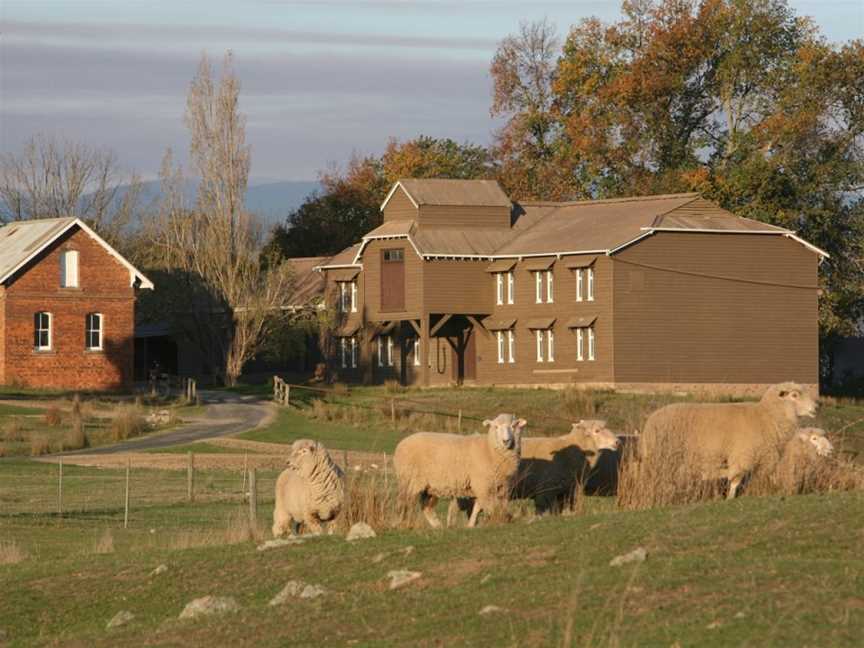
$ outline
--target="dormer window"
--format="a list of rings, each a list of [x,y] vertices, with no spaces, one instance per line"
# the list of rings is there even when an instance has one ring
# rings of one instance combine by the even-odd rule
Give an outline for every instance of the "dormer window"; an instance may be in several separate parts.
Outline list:
[[[60,258],[60,286],[63,288],[77,288],[79,285],[79,256],[78,251],[72,250],[68,250],[61,253]]]

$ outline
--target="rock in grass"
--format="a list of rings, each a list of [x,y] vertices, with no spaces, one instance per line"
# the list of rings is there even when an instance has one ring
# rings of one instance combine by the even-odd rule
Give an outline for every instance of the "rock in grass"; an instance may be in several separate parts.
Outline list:
[[[610,561],[609,565],[613,567],[617,567],[634,562],[644,562],[647,556],[647,551],[642,547],[638,547],[638,548],[626,554],[619,555]]]
[[[150,574],[151,576],[155,576],[160,575],[168,571],[168,568],[166,564],[161,564],[155,568]]]
[[[285,538],[270,540],[257,547],[257,551],[262,551],[287,546],[303,544],[304,540],[297,537],[288,537],[290,538]]]
[[[498,606],[494,605],[488,605],[480,610],[479,615],[485,616],[491,614],[500,612],[504,612],[504,609]]]
[[[192,619],[204,616],[228,613],[237,611],[241,608],[233,597],[221,597],[209,595],[194,600],[187,604],[179,616],[180,619]]]
[[[106,630],[122,626],[134,619],[134,614],[128,611],[119,611],[106,625]]]
[[[288,582],[280,592],[270,600],[269,605],[274,606],[283,604],[290,598],[300,598],[307,599],[316,598],[325,594],[326,590],[322,586],[307,584],[302,581],[297,580],[293,580]]]
[[[373,528],[364,522],[360,522],[353,524],[345,538],[350,542],[360,539],[375,538],[376,534]]]
[[[405,570],[391,570],[387,575],[391,580],[389,587],[391,590],[399,588],[416,580],[422,576],[422,572],[417,572]]]

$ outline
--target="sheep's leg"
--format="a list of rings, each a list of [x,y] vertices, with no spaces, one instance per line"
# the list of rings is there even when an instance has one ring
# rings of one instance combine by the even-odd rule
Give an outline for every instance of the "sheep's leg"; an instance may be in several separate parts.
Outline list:
[[[422,509],[424,516],[433,528],[441,528],[441,523],[434,510],[438,502],[437,496],[425,495],[421,495]]]
[[[470,529],[471,528],[475,527],[480,513],[484,508],[479,498],[475,499],[475,500],[473,509],[467,525]]]
[[[272,533],[275,539],[289,532],[289,519],[278,507],[274,509],[273,520]]]
[[[729,500],[736,498],[737,491],[743,479],[743,475],[737,475],[729,480],[729,487],[727,497],[726,499]]]
[[[454,516],[458,513],[459,507],[458,498],[453,498],[450,502],[448,508],[447,518],[446,525],[448,528],[452,526],[454,521]]]
[[[312,534],[317,535],[322,535],[322,525],[320,521],[313,515],[308,517],[304,522],[305,526]]]
[[[296,536],[300,535],[302,525],[299,521],[291,519],[289,525],[291,529],[291,533]]]

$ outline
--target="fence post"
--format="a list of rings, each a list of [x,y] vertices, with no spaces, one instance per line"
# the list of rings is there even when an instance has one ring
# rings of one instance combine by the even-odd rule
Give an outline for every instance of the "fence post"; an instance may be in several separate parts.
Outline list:
[[[244,458],[243,473],[241,491],[244,499],[248,497],[247,486],[248,464],[248,452],[244,452]]]
[[[462,410],[460,409],[458,410],[457,421],[457,429],[459,434],[463,433],[462,432]]]
[[[286,384],[284,388],[284,404],[285,406],[289,406],[290,402],[290,386]]]
[[[396,416],[395,403],[395,399],[391,398],[390,404],[391,414],[391,422],[394,428],[396,427]]]
[[[194,454],[191,452],[187,452],[187,501],[190,503],[194,501]]]
[[[59,460],[58,490],[58,514],[61,518],[63,513],[62,498],[63,467],[62,457],[60,457]]]
[[[387,457],[387,453],[385,452],[381,454],[383,454],[383,464],[384,478],[385,492],[388,492],[388,472]]]
[[[256,468],[249,469],[249,512],[250,524],[254,530],[257,530],[257,483]]]
[[[124,520],[124,529],[128,528],[129,505],[130,487],[131,458],[127,458],[125,490]]]

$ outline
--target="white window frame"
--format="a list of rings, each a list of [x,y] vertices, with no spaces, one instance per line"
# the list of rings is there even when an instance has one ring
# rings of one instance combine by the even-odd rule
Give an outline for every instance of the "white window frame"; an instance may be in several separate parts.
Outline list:
[[[554,336],[552,328],[546,330],[547,346],[547,362],[554,362]]]
[[[350,352],[351,368],[353,369],[357,368],[358,354],[358,340],[356,335],[350,336]]]
[[[541,271],[535,271],[535,303],[539,304],[543,302],[543,280]]]
[[[102,313],[95,312],[93,313],[88,313],[85,317],[85,349],[89,351],[99,351],[103,350],[104,324],[104,317]],[[99,342],[98,346],[90,346],[90,338],[91,334],[98,332],[98,336]],[[91,318],[98,318],[99,325],[98,329],[91,328]]]
[[[387,367],[394,367],[393,348],[393,338],[391,335],[387,335]]]
[[[348,349],[347,351],[348,343],[348,338],[344,337],[340,337],[340,345],[341,367],[343,369],[347,368],[347,357]]]
[[[37,323],[34,317],[34,348],[38,351],[48,351],[52,350],[53,344],[53,317],[52,313],[45,311],[40,311],[35,314],[37,317],[43,315],[47,316],[47,327],[42,327],[41,321]],[[41,332],[47,332],[47,345],[40,344],[37,340],[41,340]]]
[[[584,283],[583,273],[582,269],[576,269],[576,301],[579,302],[583,301],[583,289]]]
[[[377,361],[379,367],[384,367],[384,355],[383,357],[384,349],[384,345],[382,337],[380,334],[377,338]]]
[[[594,272],[593,267],[589,267],[587,270],[587,301],[594,301],[594,287],[595,289]]]
[[[60,253],[60,284],[61,288],[78,288],[80,279],[79,272],[79,254],[77,250],[66,250]]]
[[[553,271],[550,269],[546,271],[546,303],[553,303],[554,301],[553,297],[554,293],[553,284]]]
[[[536,360],[539,364],[544,362],[544,346],[545,348],[544,333],[542,329],[535,330],[536,348]]]
[[[421,341],[419,337],[415,337],[413,343],[413,351],[414,355],[413,364],[415,366],[421,366]]]
[[[358,289],[357,282],[358,281],[354,280],[350,282],[351,284],[351,292],[350,296],[351,300],[351,312],[355,314],[358,310]]]
[[[505,341],[504,332],[499,330],[500,331],[496,331],[497,351],[497,360],[498,364],[503,364],[505,361],[504,355],[505,347]]]
[[[508,358],[508,362],[512,364],[516,362],[515,339],[515,333],[513,329],[508,329],[507,332]]]
[[[584,361],[584,333],[582,328],[576,328],[577,338],[577,361]]]
[[[515,291],[515,279],[513,271],[507,271],[507,305],[514,305]]]
[[[339,297],[338,304],[339,302],[338,312],[346,312],[348,311],[346,282],[341,281],[338,282],[339,290]]]
[[[496,305],[504,305],[504,280],[503,273],[496,273]]]
[[[588,327],[588,361],[595,361],[595,338],[594,327]]]

